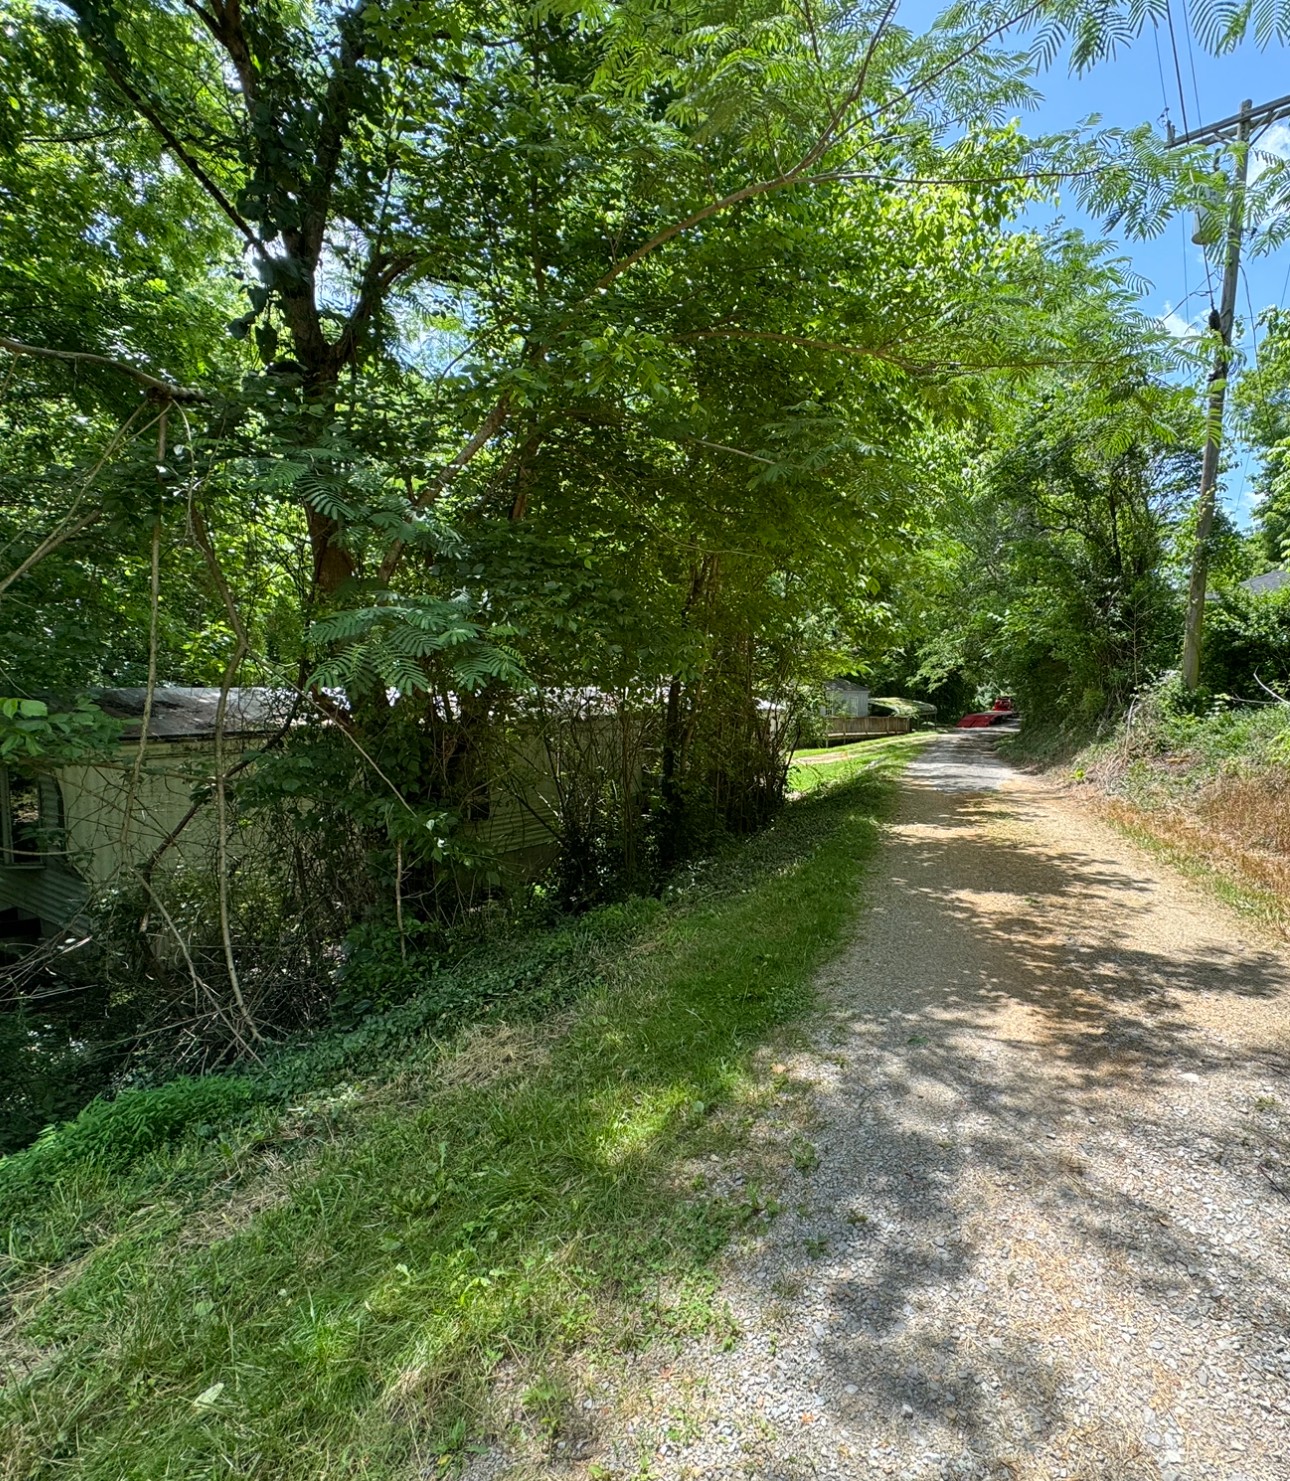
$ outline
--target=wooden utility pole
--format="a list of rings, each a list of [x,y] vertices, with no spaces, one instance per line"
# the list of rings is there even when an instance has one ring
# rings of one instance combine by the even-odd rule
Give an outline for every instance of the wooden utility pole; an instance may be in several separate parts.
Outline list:
[[[1249,145],[1253,130],[1290,115],[1290,95],[1254,109],[1251,100],[1244,101],[1238,114],[1178,136],[1170,124],[1168,142],[1170,146],[1236,139],[1237,144],[1227,226],[1224,270],[1220,304],[1210,323],[1220,336],[1209,381],[1206,433],[1186,617],[1182,669],[1182,682],[1188,690],[1198,687],[1208,572],[1208,548],[1213,524],[1227,382],[1232,357],[1231,350],[1243,233]]]

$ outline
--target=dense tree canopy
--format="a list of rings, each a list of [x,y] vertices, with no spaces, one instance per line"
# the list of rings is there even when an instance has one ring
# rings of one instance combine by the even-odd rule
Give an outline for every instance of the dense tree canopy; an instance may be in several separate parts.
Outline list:
[[[1190,403],[1163,387],[1172,347],[1135,309],[1132,275],[1077,234],[1028,228],[1025,207],[1064,186],[1134,230],[1151,231],[1217,179],[1209,152],[1167,151],[1148,129],[1025,138],[1013,118],[1059,51],[1086,67],[1143,26],[1151,8],[1056,1],[1011,14],[988,3],[957,3],[923,33],[902,26],[895,5],[818,5],[812,0],[633,0],[606,6],[268,0],[3,0],[0,137],[0,522],[4,692],[24,700],[22,752],[34,767],[104,739],[93,726],[38,721],[104,684],[260,684],[294,697],[285,727],[256,767],[221,761],[199,796],[219,809],[218,957],[237,996],[237,912],[268,930],[263,877],[225,870],[228,830],[269,811],[290,871],[322,858],[345,885],[300,892],[329,902],[322,937],[395,913],[400,937],[495,869],[474,825],[524,735],[559,753],[562,890],[571,903],[658,877],[687,851],[763,819],[783,795],[786,753],[827,676],[882,671],[924,690],[1005,682],[1043,704],[1103,713],[1164,659],[1172,630],[1165,556],[1190,438]],[[574,781],[568,725],[593,713],[618,725],[619,750]],[[1264,236],[1276,240],[1283,183],[1275,165],[1259,177]],[[1239,21],[1275,33],[1281,20],[1259,9]],[[158,888],[147,868],[121,894]]]

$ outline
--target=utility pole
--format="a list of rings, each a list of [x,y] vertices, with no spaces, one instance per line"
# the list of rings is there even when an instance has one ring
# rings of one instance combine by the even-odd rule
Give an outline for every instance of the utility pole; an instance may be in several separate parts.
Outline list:
[[[1264,127],[1290,114],[1290,94],[1256,109],[1249,99],[1243,102],[1239,113],[1179,136],[1169,124],[1168,143],[1170,147],[1235,138],[1237,145],[1228,219],[1221,299],[1216,315],[1211,314],[1210,327],[1220,334],[1209,382],[1206,435],[1186,617],[1182,669],[1183,686],[1191,691],[1198,686],[1208,572],[1208,550],[1215,510],[1215,499],[1238,284],[1250,139],[1255,127]]]

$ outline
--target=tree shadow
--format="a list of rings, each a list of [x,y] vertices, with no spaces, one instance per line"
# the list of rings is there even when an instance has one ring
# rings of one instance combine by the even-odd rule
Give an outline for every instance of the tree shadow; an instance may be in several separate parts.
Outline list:
[[[826,1133],[807,1222],[827,1238],[827,1260],[811,1260],[790,1226],[773,1238],[766,1259],[802,1281],[825,1279],[826,1336],[816,1342],[819,1386],[835,1423],[899,1455],[905,1444],[976,1470],[917,1470],[918,1476],[1050,1474],[1035,1467],[1052,1446],[1083,1448],[1075,1475],[1160,1478],[1183,1439],[1180,1421],[1151,1416],[1150,1396],[1179,1385],[1206,1362],[1224,1364],[1230,1389],[1281,1369],[1290,1308],[1284,1202],[1259,1170],[1260,1144],[1235,1109],[1199,1124],[1183,1105],[1199,1085],[1221,1107],[1250,1079],[1290,1075],[1285,1029],[1250,1048],[1211,1032],[1214,1013],[1245,1015],[1290,1000],[1290,965],[1274,952],[1224,941],[1162,907],[1156,885],[1116,858],[1021,837],[1040,804],[1028,794],[935,791],[914,783],[882,853],[884,892],[854,951],[826,975],[837,1006],[835,1045],[852,1065],[818,1093]],[[1268,1417],[1255,1410],[1224,1431],[1277,1455]],[[1243,1225],[1228,1244],[1194,1209],[1210,1197]],[[1139,1178],[1133,1169],[1145,1156],[1169,1175]],[[1119,1329],[1103,1315],[1118,1302]]]

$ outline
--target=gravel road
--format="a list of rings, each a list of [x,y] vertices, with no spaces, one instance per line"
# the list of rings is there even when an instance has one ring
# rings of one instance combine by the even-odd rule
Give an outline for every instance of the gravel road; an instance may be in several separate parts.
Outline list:
[[[1290,958],[1214,902],[1041,784],[1003,764],[985,735],[940,738],[912,764],[853,944],[821,983],[825,1005],[811,1043],[773,1068],[808,1107],[811,1143],[780,1197],[785,1211],[724,1267],[724,1292],[742,1336],[727,1352],[702,1342],[640,1376],[624,1420],[595,1402],[597,1437],[556,1468],[566,1474],[662,1478],[1077,1478],[1102,1481],[1290,1481]]]

